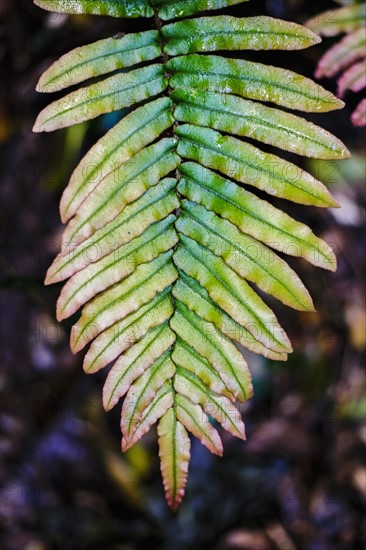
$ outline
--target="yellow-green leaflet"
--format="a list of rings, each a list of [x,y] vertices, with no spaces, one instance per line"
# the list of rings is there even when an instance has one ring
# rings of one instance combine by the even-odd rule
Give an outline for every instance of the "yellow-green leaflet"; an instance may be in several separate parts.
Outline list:
[[[208,390],[198,377],[189,371],[181,367],[178,367],[174,386],[177,392],[182,394],[189,398],[195,403],[200,404],[204,411],[215,419],[228,431],[238,438],[245,439],[245,429],[239,412],[231,402],[224,396],[215,395],[212,391]]]
[[[151,0],[151,4],[159,8],[158,15],[164,21],[191,15],[204,10],[216,10],[224,7],[236,5],[248,0]]]
[[[64,55],[51,66],[41,77],[37,86],[37,92],[54,92],[79,83],[91,78],[106,74],[110,72],[155,59],[161,54],[161,48],[159,44],[159,35],[157,31],[149,31],[138,33],[104,39],[88,45],[77,48]]]
[[[190,310],[182,303],[178,302],[176,305],[176,312],[172,319],[171,326],[176,334],[183,341],[187,341],[192,348],[200,355],[208,360],[211,365],[219,372],[224,383],[232,396],[239,401],[244,402],[248,399],[251,387],[250,378],[246,362],[232,343],[226,338],[221,335],[219,331]],[[221,339],[223,345],[219,345]]]
[[[271,154],[266,153],[250,144],[229,136],[225,136],[211,129],[190,125],[183,125],[176,130],[181,139],[178,144],[177,152],[181,156],[195,161],[202,165],[220,172],[236,180],[258,188],[272,195],[303,204],[327,207],[337,205],[326,188],[312,176],[291,163]]]
[[[247,233],[278,251],[289,255],[300,256],[317,266],[334,271],[336,267],[336,258],[328,244],[316,237],[308,227],[292,218],[266,201],[259,198],[230,181],[195,163],[185,163],[179,168],[184,177],[180,182],[178,188],[179,192],[189,199],[202,205],[230,221],[240,229],[243,233]]]
[[[89,14],[131,18],[136,17],[151,17],[153,13],[149,0],[34,0],[35,4],[44,9],[57,12],[76,14]]]
[[[36,5],[62,13],[108,15],[114,17],[149,17],[145,31],[106,37],[75,49],[56,60],[40,79],[37,90],[50,93],[74,87],[41,111],[33,130],[44,133],[101,117],[102,124],[87,124],[99,138],[74,170],[60,202],[61,221],[65,224],[59,253],[47,273],[46,284],[65,282],[57,303],[57,317],[60,321],[80,313],[71,330],[70,347],[74,354],[87,347],[83,364],[84,373],[107,372],[103,393],[103,407],[108,411],[121,402],[122,451],[128,450],[157,423],[161,469],[168,504],[175,510],[183,498],[189,469],[191,437],[197,437],[214,455],[223,455],[222,429],[244,441],[245,429],[240,407],[254,394],[249,364],[245,356],[246,350],[261,355],[263,360],[285,361],[293,347],[267,296],[299,311],[315,311],[312,298],[286,257],[302,258],[316,266],[335,271],[336,257],[330,246],[305,225],[272,204],[273,197],[305,205],[324,207],[339,207],[324,184],[298,166],[296,155],[331,160],[349,158],[347,147],[334,135],[290,110],[325,113],[343,107],[343,102],[309,78],[282,68],[258,62],[250,50],[283,50],[278,61],[289,51],[311,47],[320,37],[301,25],[268,17],[233,17],[213,10],[246,3],[240,0],[36,0]],[[359,67],[343,79],[342,90],[363,86]],[[356,55],[340,51],[342,66]],[[361,106],[355,115],[362,122]],[[109,130],[100,136],[102,126]]]
[[[63,242],[78,243],[92,235],[96,229],[102,228],[105,224],[106,217],[110,221],[120,214],[127,205],[132,203],[163,178],[175,169],[180,164],[180,158],[175,152],[176,140],[172,138],[165,138],[143,149],[126,162],[121,167],[110,173],[101,181],[93,193],[89,194],[69,224],[64,234]]]
[[[255,50],[270,49],[280,49],[287,50],[302,49],[320,42],[319,37],[315,34],[302,26],[294,23],[282,21],[269,17],[259,17],[237,18],[229,16],[219,16],[215,17],[205,17],[182,21],[163,27],[162,33],[167,43],[163,51],[172,56],[202,52],[222,50],[235,50],[250,49]]]
[[[149,406],[145,410],[141,411],[141,417],[138,417],[138,422],[137,426],[128,438],[128,439],[123,435],[122,440],[122,450],[127,450],[131,447],[146,433],[150,430],[151,426],[155,424],[159,418],[161,418],[174,404],[174,397],[171,380],[168,380],[155,394],[153,399]],[[121,428],[122,434],[125,434],[125,418],[121,416]],[[129,412],[128,418],[130,418],[131,412]]]
[[[63,223],[65,223],[73,216],[84,201],[101,182],[111,174],[115,183],[122,172],[122,165],[147,145],[155,140],[161,133],[172,125],[174,120],[170,111],[173,102],[167,98],[159,98],[133,111],[125,117],[102,137],[88,152],[72,174],[70,181],[62,196],[60,209]]]
[[[175,88],[190,88],[237,95],[246,98],[275,103],[288,108],[311,112],[325,112],[341,108],[344,104],[332,94],[311,80],[291,71],[272,66],[235,59],[227,59],[221,56],[192,54],[171,59],[167,64],[167,69],[173,73],[169,83]]]
[[[303,284],[297,276],[289,267],[287,263],[282,260],[268,248],[248,235],[243,233],[234,225],[193,202],[183,200],[182,204],[183,212],[176,224],[177,231],[195,240],[224,259],[229,266],[241,276],[255,283],[263,290],[278,298],[291,307],[302,310],[313,310],[312,301]],[[271,267],[267,269],[270,261]]]
[[[175,190],[176,186],[176,180],[172,178],[165,178],[155,186],[150,188],[138,199],[128,206],[118,215],[114,219],[80,244],[64,243],[62,252],[56,258],[47,273],[46,284],[62,281],[70,277],[79,271],[100,260],[110,253],[114,252],[121,246],[130,242],[133,238],[138,236],[153,223],[162,220],[179,207],[179,201]]]
[[[180,270],[179,275],[179,279],[174,287],[173,293],[176,298],[199,315],[206,321],[213,324],[219,331],[230,338],[234,339],[253,352],[261,354],[269,358],[277,360],[287,360],[287,354],[273,351],[267,348],[260,342],[247,330],[233,319],[211,299],[207,291],[198,284],[196,280],[190,277]],[[190,353],[192,356],[192,341],[190,341]],[[192,357],[183,364],[192,363]],[[222,341],[224,341],[222,334],[221,336]]]
[[[258,102],[243,99],[237,96],[212,92],[188,92],[184,90],[178,90],[171,95],[177,105],[174,112],[176,119],[180,121],[207,127],[240,136],[252,138],[279,148],[305,156],[325,159],[348,158],[349,154],[343,143],[330,133],[298,116],[273,108],[268,107]]]
[[[181,422],[177,418],[176,407],[171,407],[162,417],[158,424],[159,448],[159,455],[161,463],[161,470],[167,498],[169,506],[174,510],[178,507],[184,495],[188,472],[190,457],[190,440],[187,431]]]
[[[167,87],[167,80],[163,73],[162,65],[157,64],[137,69],[126,73],[119,73],[89,86],[70,93],[65,97],[56,101],[44,109],[38,117],[34,127],[35,132],[47,131],[47,132],[62,128],[94,118],[103,114],[124,108],[161,93]]]

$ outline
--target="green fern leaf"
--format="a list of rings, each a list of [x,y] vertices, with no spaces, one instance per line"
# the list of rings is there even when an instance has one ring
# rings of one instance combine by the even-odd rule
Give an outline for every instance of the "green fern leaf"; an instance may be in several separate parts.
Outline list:
[[[157,139],[163,131],[168,129],[173,124],[174,120],[170,112],[173,102],[168,98],[160,98],[145,105],[133,111],[125,117],[102,138],[98,142],[83,159],[72,175],[70,182],[62,197],[60,208],[62,220],[65,223],[73,217],[82,203],[103,178],[111,177],[115,182],[118,178],[119,170],[122,165],[145,147]]]
[[[248,0],[151,0],[151,4],[157,7],[159,17],[164,21],[187,16],[195,14],[204,10],[215,10],[229,6],[231,6],[242,3]]]
[[[296,166],[274,155],[268,154],[249,144],[228,136],[224,136],[213,130],[191,125],[182,125],[175,131],[180,138],[177,150],[178,154],[185,158],[193,160],[204,166],[218,171],[240,182],[256,187],[276,196],[304,204],[322,206],[335,206],[334,201],[325,187],[304,171],[300,171]]]
[[[145,409],[141,409],[137,418],[137,426],[128,439],[124,436],[122,438],[122,449],[125,451],[132,447],[144,434],[148,432],[153,425],[168,411],[172,408],[175,403],[175,396],[173,392],[171,380],[168,380],[156,393],[150,403]],[[125,416],[121,417],[121,430],[123,434],[125,433]],[[127,417],[127,422],[131,414],[131,410],[130,408]]]
[[[161,65],[156,64],[124,73],[120,73],[102,81],[80,89],[53,103],[41,112],[34,127],[35,132],[51,131],[95,118],[101,114],[110,112],[124,108],[157,95],[165,90],[168,84]]]
[[[174,112],[175,118],[179,121],[206,127],[210,127],[223,132],[250,138],[305,156],[328,159],[346,158],[348,154],[341,142],[328,132],[302,118],[278,109],[270,108],[260,103],[242,99],[236,96],[211,92],[188,92],[184,90],[178,90],[171,96],[177,106]],[[217,116],[213,117],[214,112]]]
[[[167,25],[161,30],[166,43],[164,50],[168,55],[175,56],[185,54],[222,50],[235,50],[250,49],[254,50],[277,49],[290,50],[303,49],[319,42],[319,37],[307,29],[297,24],[281,21],[268,17],[257,17],[241,19],[228,16],[198,18]]]
[[[134,18],[135,17],[151,17],[153,14],[153,10],[150,4],[149,0],[65,0],[34,0],[35,4],[42,8],[50,11],[74,14],[87,14]]]
[[[330,247],[306,226],[250,191],[247,187],[298,203],[323,207],[338,206],[322,183],[290,162],[259,148],[263,143],[304,156],[328,159],[348,158],[349,154],[342,142],[325,130],[276,106],[305,111],[325,112],[342,107],[343,103],[314,82],[286,69],[205,53],[252,49],[301,49],[319,42],[318,37],[304,27],[266,17],[238,18],[223,16],[183,19],[200,11],[238,4],[242,0],[202,0],[58,1],[36,0],[42,8],[69,13],[90,13],[120,17],[155,16],[156,29],[98,41],[65,54],[39,80],[38,91],[52,92],[83,83],[82,87],[47,106],[37,119],[34,131],[50,131],[128,107],[128,113],[91,148],[74,172],[61,200],[61,218],[66,225],[59,254],[47,272],[46,284],[66,281],[57,304],[57,319],[66,319],[81,309],[81,315],[71,331],[71,350],[76,353],[89,345],[82,368],[90,374],[110,366],[103,391],[103,406],[108,411],[122,399],[121,431],[123,451],[135,444],[157,421],[162,475],[169,504],[175,510],[184,495],[190,457],[190,433],[219,456],[223,451],[220,436],[210,419],[238,438],[245,439],[245,427],[235,402],[246,403],[253,391],[248,364],[236,344],[269,358],[284,361],[292,350],[290,340],[257,289],[300,311],[313,311],[312,299],[299,277],[276,252],[303,258],[319,267],[335,271],[336,259]],[[177,18],[181,21],[166,25],[162,22]],[[259,147],[246,141],[246,137],[256,141]]]
[[[167,64],[168,71],[172,73],[170,84],[173,88],[184,89],[203,90],[238,95],[245,98],[271,102],[288,108],[311,112],[325,112],[343,107],[343,102],[336,98],[329,92],[311,80],[291,71],[257,63],[235,59],[227,59],[221,56],[192,54],[171,59]]]
[[[188,472],[190,457],[190,440],[187,431],[181,422],[177,419],[176,407],[174,406],[167,410],[160,420],[158,425],[159,447],[159,454],[161,462],[161,470],[168,503],[173,510],[177,509],[184,495]]]
[[[37,92],[55,92],[95,77],[155,59],[161,55],[162,51],[159,42],[159,33],[154,30],[145,32],[113,37],[98,41],[93,44],[77,48],[66,54],[53,64],[41,77],[37,86]]]

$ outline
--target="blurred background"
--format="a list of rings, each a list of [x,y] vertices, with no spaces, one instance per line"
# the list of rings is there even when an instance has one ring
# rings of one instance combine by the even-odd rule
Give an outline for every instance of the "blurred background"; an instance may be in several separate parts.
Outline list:
[[[123,31],[148,29],[152,22],[122,21],[99,17],[53,15],[36,8],[30,0],[0,0],[0,194],[1,200],[0,235],[0,399],[0,547],[6,550],[160,549],[271,550],[360,550],[366,544],[365,392],[364,356],[366,343],[365,287],[365,133],[352,127],[348,118],[360,97],[349,93],[345,110],[310,118],[339,136],[353,153],[352,160],[340,162],[303,161],[303,167],[322,179],[342,205],[342,210],[328,211],[279,203],[287,212],[309,224],[315,232],[334,246],[339,264],[336,274],[326,273],[301,261],[290,261],[311,291],[318,313],[302,314],[272,303],[294,345],[294,352],[287,363],[277,363],[246,353],[254,380],[255,397],[242,409],[249,440],[245,443],[224,435],[225,453],[223,460],[213,456],[194,440],[187,493],[178,513],[173,514],[165,503],[158,462],[155,429],[124,456],[120,450],[119,407],[107,415],[101,408],[101,391],[105,374],[86,376],[82,370],[82,355],[72,356],[68,342],[71,323],[56,323],[54,306],[61,287],[43,287],[45,272],[57,252],[62,230],[58,210],[59,199],[73,168],[93,142],[118,120],[121,114],[104,116],[92,122],[48,135],[31,133],[36,115],[51,99],[33,91],[40,74],[54,59],[72,48]],[[240,15],[270,15],[300,22],[323,10],[337,6],[332,1],[258,0],[225,11]],[[320,54],[334,42],[327,38],[318,46],[302,52],[247,54],[246,58],[281,65],[311,77]],[[334,92],[335,81],[326,81],[322,83]]]

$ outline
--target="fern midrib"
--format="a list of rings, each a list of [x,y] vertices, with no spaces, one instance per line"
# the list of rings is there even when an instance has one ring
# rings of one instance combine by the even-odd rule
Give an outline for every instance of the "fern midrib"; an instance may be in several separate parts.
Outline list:
[[[267,36],[279,36],[287,38],[293,38],[300,39],[302,38],[294,33],[284,32],[267,31],[263,30],[251,30],[237,31],[235,30],[231,31],[221,30],[216,31],[206,31],[203,33],[198,33],[197,37],[194,38],[194,40],[199,40],[208,36],[216,36],[219,38],[223,35],[230,35],[228,36],[237,35],[255,35],[259,37],[262,35]],[[183,34],[178,36],[169,36],[167,46],[171,42],[178,42],[183,39],[190,39],[191,35],[187,34]]]
[[[173,384],[172,388],[173,394],[173,411],[174,419],[172,429],[173,427],[172,448],[172,453],[173,475],[173,485],[172,490],[173,488],[174,501],[176,500],[177,496],[178,479],[177,462],[177,443],[176,439],[177,425],[178,419],[177,421],[176,406],[176,392],[174,388],[174,384],[175,376],[173,378]]]

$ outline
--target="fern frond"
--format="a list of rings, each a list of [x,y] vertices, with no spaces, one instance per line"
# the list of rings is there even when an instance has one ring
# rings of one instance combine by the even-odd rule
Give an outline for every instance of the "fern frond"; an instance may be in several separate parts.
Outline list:
[[[312,311],[314,307],[309,293],[294,270],[275,252],[303,258],[319,267],[335,271],[336,259],[330,247],[306,226],[246,188],[303,204],[323,207],[338,206],[324,185],[289,161],[259,148],[264,143],[299,155],[328,159],[348,158],[349,154],[342,142],[323,129],[277,106],[309,112],[325,112],[340,108],[344,104],[316,83],[288,70],[224,56],[223,50],[256,49],[301,49],[319,42],[318,36],[298,25],[268,18],[201,17],[189,20],[183,18],[201,11],[238,4],[242,0],[202,0],[58,1],[36,0],[41,7],[69,13],[90,13],[120,17],[155,16],[158,29],[98,41],[74,50],[54,63],[41,78],[37,90],[49,93],[79,84],[83,85],[45,108],[36,120],[35,131],[50,131],[128,107],[128,113],[91,148],[74,172],[61,200],[61,218],[66,225],[60,253],[47,272],[46,284],[67,280],[57,303],[57,318],[62,321],[81,309],[81,315],[71,332],[71,349],[75,353],[90,345],[84,360],[84,371],[92,374],[110,365],[103,392],[103,405],[108,411],[123,399],[121,422],[123,451],[133,446],[157,421],[161,466],[168,502],[175,510],[184,495],[190,456],[190,432],[214,453],[223,454],[221,438],[210,418],[239,439],[245,439],[245,428],[235,402],[245,403],[253,394],[248,364],[235,343],[269,358],[284,361],[292,350],[290,340],[257,289],[300,311]],[[177,18],[182,20],[164,26],[163,21]],[[247,138],[257,141],[258,147],[248,142]]]
[[[330,12],[326,12],[310,20],[307,24],[310,29],[326,36],[333,36],[343,33],[347,33],[341,40],[334,45],[323,55],[318,64],[315,76],[319,78],[326,77],[331,78],[340,73],[338,80],[338,94],[341,98],[348,90],[359,92],[366,88],[366,2],[343,7]],[[356,126],[366,125],[366,102],[362,100],[351,117],[352,122]]]

